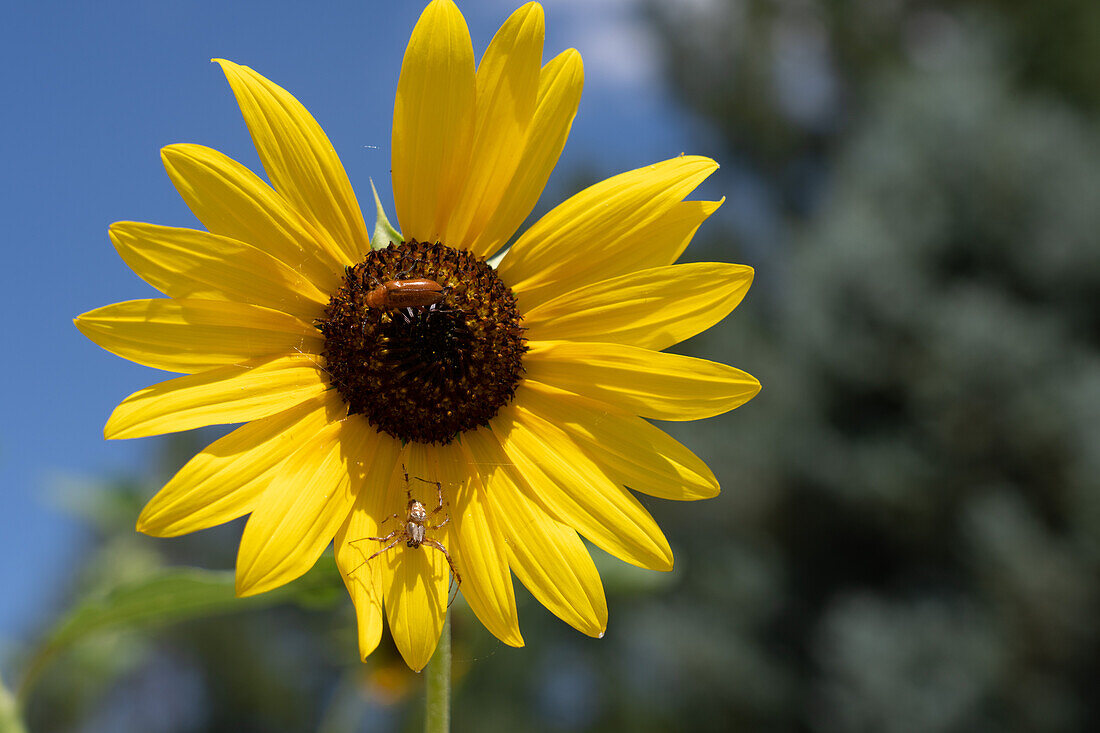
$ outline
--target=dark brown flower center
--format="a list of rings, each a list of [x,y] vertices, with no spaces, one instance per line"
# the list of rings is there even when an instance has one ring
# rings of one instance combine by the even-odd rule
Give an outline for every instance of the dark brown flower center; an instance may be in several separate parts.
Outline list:
[[[372,425],[398,439],[429,443],[449,443],[458,433],[484,425],[513,397],[522,369],[522,357],[527,348],[514,295],[486,262],[464,251],[413,240],[371,252],[363,262],[346,269],[344,284],[332,297],[325,316],[318,325],[325,337],[324,357],[331,381],[348,405],[350,414],[363,414]]]

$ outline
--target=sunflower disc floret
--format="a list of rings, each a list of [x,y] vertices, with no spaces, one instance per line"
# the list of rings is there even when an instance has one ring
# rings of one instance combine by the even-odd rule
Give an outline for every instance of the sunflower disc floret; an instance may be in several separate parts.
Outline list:
[[[522,371],[522,354],[527,350],[514,295],[484,260],[465,251],[413,240],[370,252],[363,262],[346,268],[343,285],[332,297],[324,318],[317,324],[325,338],[324,356],[333,384],[348,405],[350,414],[362,414],[372,425],[398,439],[426,443],[449,443],[459,432],[485,425],[513,396]],[[386,281],[414,278],[432,279],[443,287],[443,300],[428,307],[382,308],[369,305],[369,294]]]

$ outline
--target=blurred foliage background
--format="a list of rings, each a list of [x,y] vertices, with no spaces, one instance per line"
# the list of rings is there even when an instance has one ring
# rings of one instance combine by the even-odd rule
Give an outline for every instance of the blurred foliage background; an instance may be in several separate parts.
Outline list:
[[[812,731],[820,733],[1092,730],[1098,717],[1100,565],[1100,229],[1100,4],[1086,0],[653,0],[638,8],[660,41],[668,85],[699,122],[699,138],[683,147],[721,160],[718,185],[730,198],[686,253],[690,259],[749,262],[758,281],[733,317],[683,347],[686,352],[738,365],[762,379],[764,391],[742,410],[702,423],[665,426],[705,458],[723,481],[722,497],[702,505],[647,501],[677,551],[677,571],[659,576],[599,555],[612,615],[606,639],[593,641],[556,621],[517,585],[526,649],[511,650],[490,637],[460,600],[454,605],[455,730]],[[326,556],[314,573],[266,602],[229,604],[213,590],[204,611],[166,625],[121,617],[77,644],[41,641],[50,652],[26,709],[31,731],[411,731],[420,727],[422,683],[386,644],[363,666],[355,657],[354,617]],[[105,484],[74,505],[90,526],[88,550],[71,581],[71,598],[97,598],[155,576],[163,566],[232,567],[239,525],[172,540],[150,540],[131,531],[140,507],[166,477],[214,433],[170,441],[152,474]],[[216,586],[226,579],[215,573],[194,581]]]

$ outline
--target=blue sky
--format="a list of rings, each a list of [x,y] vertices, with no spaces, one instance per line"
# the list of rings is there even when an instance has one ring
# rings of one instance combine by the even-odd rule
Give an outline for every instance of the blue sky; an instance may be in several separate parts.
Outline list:
[[[0,450],[0,645],[16,644],[37,625],[79,550],[79,524],[56,509],[50,489],[62,477],[106,477],[139,473],[158,439],[104,442],[101,427],[115,404],[128,394],[171,375],[130,364],[94,347],[71,326],[73,316],[101,305],[155,294],[120,261],[106,235],[110,222],[127,219],[182,226],[197,224],[164,175],[157,151],[166,144],[191,141],[216,148],[261,171],[227,84],[211,57],[224,57],[253,67],[295,94],[323,125],[341,157],[366,213],[372,176],[388,204],[389,139],[393,96],[404,46],[423,4],[361,1],[325,3],[236,2],[7,3],[0,25],[0,83],[6,108],[1,120],[5,165],[0,194],[5,226],[2,306],[11,330],[2,374],[4,413]],[[694,139],[657,82],[653,48],[633,17],[633,0],[548,0],[546,59],[573,45],[586,59],[586,92],[559,170],[580,167],[606,175],[679,154]],[[478,55],[517,1],[462,3]]]

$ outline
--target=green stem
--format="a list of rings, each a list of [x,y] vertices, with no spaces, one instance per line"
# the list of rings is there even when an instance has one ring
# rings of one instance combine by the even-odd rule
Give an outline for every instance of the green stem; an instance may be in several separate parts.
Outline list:
[[[425,733],[447,733],[449,729],[450,707],[451,647],[450,618],[448,614],[435,652],[427,667],[427,681]]]
[[[0,680],[0,733],[25,733],[25,727],[20,719],[17,705],[15,699]]]

